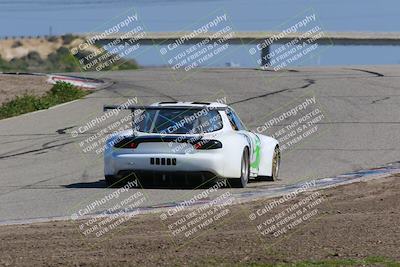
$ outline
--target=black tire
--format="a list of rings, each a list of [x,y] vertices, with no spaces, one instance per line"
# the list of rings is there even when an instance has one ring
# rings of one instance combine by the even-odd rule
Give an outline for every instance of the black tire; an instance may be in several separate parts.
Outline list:
[[[250,173],[250,161],[248,148],[244,148],[246,149],[243,151],[241,163],[241,177],[239,178],[229,179],[229,182],[232,187],[237,188],[242,188],[246,187],[247,184],[249,179]]]
[[[279,146],[276,146],[274,151],[273,164],[272,176],[271,177],[272,181],[276,181],[278,178],[280,167],[280,165],[281,155]]]
[[[113,187],[111,186],[115,187],[117,182],[117,180],[115,176],[113,175],[105,175],[105,180],[107,187]]]
[[[279,146],[276,146],[274,150],[274,153],[272,161],[272,175],[270,176],[258,176],[257,178],[260,180],[272,181],[276,181],[278,177],[280,164],[281,155],[280,154],[280,150]]]
[[[257,180],[268,181],[276,181],[278,177],[280,164],[281,155],[280,154],[280,150],[279,146],[276,146],[274,150],[273,160],[272,165],[272,175],[270,176],[259,176],[258,175]]]

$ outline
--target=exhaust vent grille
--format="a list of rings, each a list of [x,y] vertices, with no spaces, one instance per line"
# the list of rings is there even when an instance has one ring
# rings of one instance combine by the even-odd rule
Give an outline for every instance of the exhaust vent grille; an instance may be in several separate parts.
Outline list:
[[[150,164],[153,165],[176,165],[176,158],[150,158]]]

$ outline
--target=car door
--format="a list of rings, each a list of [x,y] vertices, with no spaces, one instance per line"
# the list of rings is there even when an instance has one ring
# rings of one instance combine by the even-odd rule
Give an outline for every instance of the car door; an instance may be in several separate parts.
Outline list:
[[[247,130],[247,129],[243,123],[233,109],[229,108],[227,110],[227,115],[230,121],[233,128],[241,134],[243,134],[247,139],[249,143],[250,147],[250,171],[253,176],[258,174],[258,172],[260,161],[261,152],[260,149],[261,149],[260,140],[258,136],[251,132]]]

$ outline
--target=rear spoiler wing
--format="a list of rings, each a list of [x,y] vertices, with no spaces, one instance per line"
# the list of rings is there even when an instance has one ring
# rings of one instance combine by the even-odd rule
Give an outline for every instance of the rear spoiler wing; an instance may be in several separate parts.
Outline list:
[[[169,109],[173,109],[192,110],[200,110],[204,109],[213,110],[219,110],[223,111],[227,109],[227,107],[215,107],[206,105],[200,106],[150,106],[130,105],[105,105],[104,104],[103,109],[104,112],[108,110],[116,109],[123,110],[132,110],[130,111],[139,110],[152,110]]]

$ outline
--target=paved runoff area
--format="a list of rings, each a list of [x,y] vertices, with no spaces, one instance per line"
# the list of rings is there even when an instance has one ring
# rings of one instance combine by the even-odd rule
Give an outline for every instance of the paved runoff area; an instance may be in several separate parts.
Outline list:
[[[111,72],[78,74],[115,82],[111,86],[93,93],[83,99],[42,111],[0,121],[0,223],[30,220],[40,218],[67,217],[79,218],[81,214],[97,213],[114,205],[112,196],[115,192],[138,199],[145,195],[144,199],[136,202],[137,207],[161,206],[188,200],[205,190],[163,186],[122,190],[107,188],[103,179],[102,139],[104,135],[104,129],[123,120],[126,113],[104,119],[103,105],[130,103],[142,105],[162,101],[219,101],[232,105],[248,128],[256,132],[274,136],[281,141],[282,157],[279,181],[253,181],[244,189],[221,188],[218,193],[229,192],[242,194],[261,191],[279,185],[287,185],[322,178],[332,177],[344,173],[374,167],[399,160],[400,142],[399,128],[400,124],[400,66],[346,66],[346,67],[296,68],[274,72],[254,69],[222,69],[214,68],[189,71],[174,71],[166,68]],[[216,196],[216,190],[209,190],[209,200]],[[99,201],[105,199],[109,202],[102,206]]]

